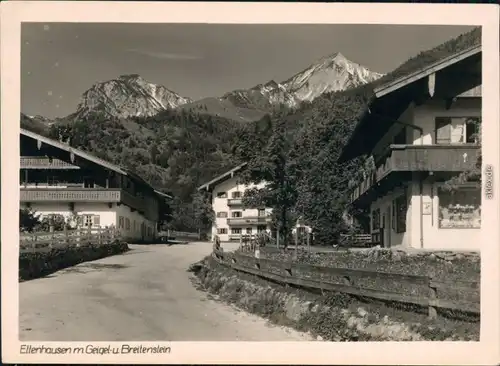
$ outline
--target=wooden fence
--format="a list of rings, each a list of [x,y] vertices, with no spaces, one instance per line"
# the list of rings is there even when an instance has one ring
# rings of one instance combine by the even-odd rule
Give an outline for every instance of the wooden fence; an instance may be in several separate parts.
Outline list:
[[[83,229],[69,230],[54,232],[47,232],[25,233],[20,233],[20,253],[25,253],[48,252],[55,248],[76,247],[92,245],[107,245],[118,239],[119,235],[118,231],[115,229],[103,228],[94,228],[90,229]]]
[[[258,259],[250,256],[237,253],[226,253],[216,249],[211,256],[218,262],[239,271],[282,283],[308,288],[318,289],[322,291],[331,291],[380,300],[410,304],[428,308],[428,314],[430,318],[437,318],[437,309],[443,309],[479,315],[480,311],[479,302],[459,302],[438,298],[438,289],[443,289],[468,292],[472,290],[479,291],[479,282],[449,282],[435,281],[430,276],[410,275],[353,269],[316,266],[298,263],[284,262],[265,259]],[[412,296],[395,292],[356,286],[355,281],[363,278],[394,281],[404,284],[426,286],[428,296]],[[334,283],[322,280],[322,275],[329,275],[342,278],[344,284]],[[313,274],[312,278],[303,276],[304,272]],[[271,269],[278,269],[277,273]]]

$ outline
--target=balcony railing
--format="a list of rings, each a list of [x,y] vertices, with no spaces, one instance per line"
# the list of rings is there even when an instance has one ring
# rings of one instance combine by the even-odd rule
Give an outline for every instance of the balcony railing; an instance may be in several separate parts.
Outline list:
[[[238,225],[259,224],[266,224],[270,222],[272,217],[268,216],[248,216],[246,217],[242,217],[234,218],[236,217],[228,218],[227,221],[228,225]]]
[[[364,194],[371,187],[393,172],[455,172],[457,173],[474,168],[477,162],[477,158],[480,146],[473,144],[457,144],[453,145],[391,145],[386,158],[372,174],[354,189],[351,195],[351,201],[354,201]]]
[[[20,202],[55,202],[59,201],[64,202],[120,202],[122,198],[122,191],[119,189],[96,189],[82,188],[78,189],[74,188],[69,189],[55,188],[21,188],[20,195]]]
[[[227,202],[228,206],[239,206],[243,204],[243,199],[241,198],[232,198],[227,200],[229,201]]]
[[[41,157],[20,157],[20,168],[23,169],[80,169],[80,167],[71,164],[62,160],[58,159],[52,159]]]
[[[101,188],[25,188],[21,187],[20,192],[20,201],[29,203],[38,202],[86,202],[121,203],[141,212],[144,212],[146,207],[143,199],[132,195],[126,191],[116,188],[109,189]]]

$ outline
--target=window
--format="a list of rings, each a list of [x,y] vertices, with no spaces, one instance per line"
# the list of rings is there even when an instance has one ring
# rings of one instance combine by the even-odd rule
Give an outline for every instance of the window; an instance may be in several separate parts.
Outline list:
[[[131,219],[127,218],[125,220],[125,228],[127,231],[130,230],[130,220]]]
[[[217,217],[220,218],[227,218],[228,215],[227,212],[217,212]]]
[[[439,228],[443,229],[450,228],[481,228],[481,219],[480,215],[481,207],[481,191],[479,187],[462,187],[455,191],[448,191],[441,188],[438,189],[439,209],[439,214],[438,218],[439,222]]]
[[[266,216],[266,214],[265,209],[258,209],[258,216],[261,217]]]
[[[393,221],[393,229],[398,233],[402,233],[406,232],[406,226],[407,204],[407,198],[406,192],[397,198],[393,201],[392,213]]]
[[[222,235],[227,234],[227,228],[218,228],[217,231],[217,233]]]
[[[216,195],[217,198],[227,198],[227,192],[218,192]]]
[[[480,119],[476,117],[436,117],[435,122],[435,138],[436,144],[465,143],[477,143],[478,141],[477,135]]]
[[[232,217],[235,218],[241,218],[242,216],[242,212],[240,211],[234,211],[236,212],[232,212]]]
[[[246,234],[250,234],[248,235],[252,234],[252,228],[246,228]]]
[[[480,125],[480,119],[478,118],[467,118],[466,121],[466,133],[465,140],[466,138],[466,143],[477,143],[479,142],[479,138],[478,134],[480,133],[479,127]]]
[[[257,231],[258,233],[265,232],[266,230],[266,226],[264,225],[258,225],[257,227]]]
[[[377,210],[372,211],[372,229],[373,231],[381,229],[380,228],[380,209],[375,209]]]
[[[84,227],[91,227],[100,226],[100,216],[98,215],[83,215],[82,220],[83,218],[82,223]]]
[[[240,228],[232,228],[231,231],[232,234],[241,234],[242,229]]]
[[[123,216],[119,216],[118,224],[118,228],[121,229],[125,228],[124,227],[124,218]]]
[[[232,192],[232,198],[235,199],[241,198],[241,192],[237,191],[236,192]]]

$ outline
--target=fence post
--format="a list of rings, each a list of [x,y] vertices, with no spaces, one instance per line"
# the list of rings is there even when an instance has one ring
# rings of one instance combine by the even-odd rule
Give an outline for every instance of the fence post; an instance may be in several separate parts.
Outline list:
[[[435,284],[433,284],[432,277],[429,277],[429,285],[428,283],[429,290],[429,294],[428,298],[429,302],[428,309],[428,315],[430,319],[435,319],[437,316],[437,310],[433,303],[437,298],[437,288]]]
[[[63,229],[64,237],[63,239],[66,247],[69,247],[69,242],[68,231],[66,225],[64,225]]]
[[[50,242],[48,247],[51,248],[53,247],[53,244],[55,239],[54,226],[52,225],[50,225],[49,231],[50,229],[51,237]]]

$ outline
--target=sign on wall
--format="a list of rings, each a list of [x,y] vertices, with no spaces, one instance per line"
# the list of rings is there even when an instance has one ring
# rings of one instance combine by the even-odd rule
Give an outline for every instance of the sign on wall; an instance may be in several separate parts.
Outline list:
[[[453,192],[440,189],[438,190],[439,206],[439,228],[481,228],[481,222],[480,212],[481,208],[481,192],[479,188],[463,188]]]

